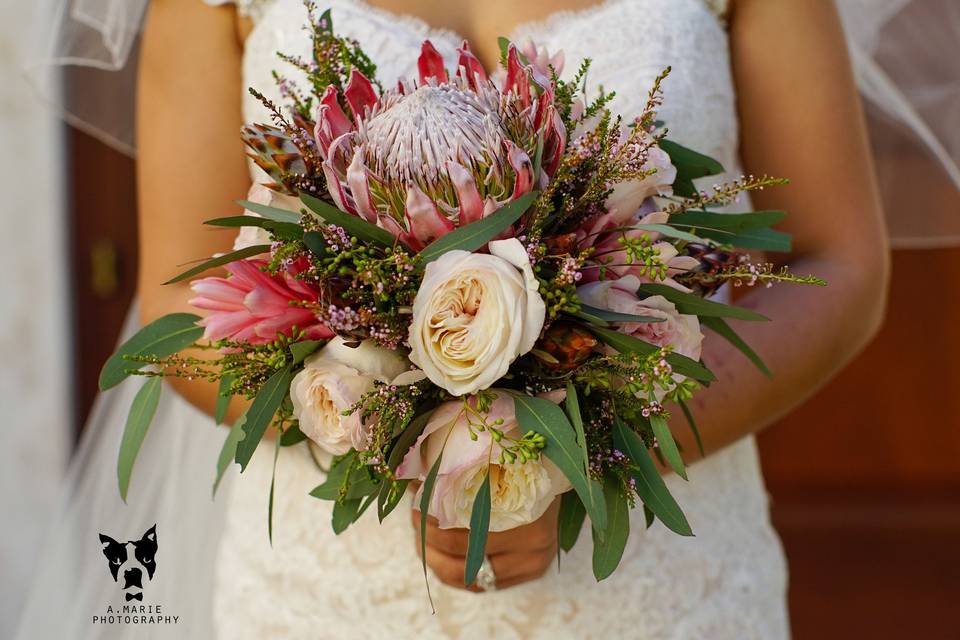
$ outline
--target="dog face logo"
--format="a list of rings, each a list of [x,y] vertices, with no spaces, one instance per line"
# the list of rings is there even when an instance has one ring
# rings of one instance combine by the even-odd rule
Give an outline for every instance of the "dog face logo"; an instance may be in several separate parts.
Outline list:
[[[156,529],[156,524],[146,531],[140,540],[135,541],[119,542],[103,534],[99,535],[103,553],[108,560],[109,568],[114,580],[118,582],[123,578],[123,589],[125,593],[125,601],[136,600],[142,601],[143,597],[142,591],[144,579],[148,582],[152,579],[156,570],[156,555],[158,548]]]

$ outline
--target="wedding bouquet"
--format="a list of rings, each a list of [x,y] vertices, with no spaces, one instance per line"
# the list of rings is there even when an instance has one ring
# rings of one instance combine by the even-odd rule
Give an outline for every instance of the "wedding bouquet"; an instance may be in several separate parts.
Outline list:
[[[427,40],[417,62],[419,76],[385,88],[359,44],[334,33],[329,11],[319,16],[309,1],[312,60],[280,56],[297,68],[307,84],[276,75],[284,106],[252,91],[272,113],[273,124],[250,124],[241,132],[251,157],[270,179],[241,204],[249,214],[210,220],[207,225],[241,228],[235,251],[214,257],[174,278],[176,283],[221,266],[227,274],[194,280],[192,304],[207,315],[173,313],[150,323],[118,349],[104,367],[99,386],[108,390],[133,373],[147,378],[132,407],[120,448],[118,474],[124,500],[136,456],[158,403],[163,375],[220,382],[216,420],[221,423],[232,395],[249,400],[249,407],[232,426],[217,464],[217,484],[232,460],[244,469],[270,429],[276,449],[308,442],[333,456],[312,497],[334,501],[332,527],[340,534],[374,505],[381,520],[395,509],[411,481],[417,481],[422,544],[428,513],[444,528],[470,528],[464,584],[475,582],[488,533],[531,523],[560,495],[559,542],[569,552],[589,515],[593,535],[593,569],[599,580],[615,571],[629,534],[629,508],[643,507],[648,527],[656,520],[680,535],[692,535],[688,522],[664,483],[658,463],[687,478],[683,458],[671,430],[671,411],[680,410],[700,441],[686,402],[715,376],[700,360],[703,326],[730,341],[767,374],[763,362],[732,330],[726,319],[767,320],[753,311],[709,299],[723,283],[823,282],[750,262],[740,249],[790,251],[790,236],[770,228],[785,216],[780,210],[726,215],[710,209],[732,203],[739,193],[782,183],[780,179],[747,177],[700,191],[693,180],[724,172],[718,162],[672,141],[656,116],[666,72],[655,80],[643,112],[627,122],[607,108],[613,93],[585,96],[586,60],[569,81],[561,80],[562,56],[501,40],[501,68],[490,76],[464,41],[452,70]]]

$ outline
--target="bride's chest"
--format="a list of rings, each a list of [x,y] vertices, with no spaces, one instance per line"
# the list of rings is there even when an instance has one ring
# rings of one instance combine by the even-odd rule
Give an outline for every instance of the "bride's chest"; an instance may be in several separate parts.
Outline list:
[[[673,70],[665,85],[665,102],[660,116],[671,128],[673,138],[694,143],[700,148],[732,164],[736,143],[736,120],[726,32],[710,5],[711,0],[602,0],[585,8],[558,11],[543,20],[522,22],[508,36],[519,43],[529,39],[546,46],[551,53],[562,48],[567,62],[563,76],[571,76],[584,58],[592,61],[587,81],[588,91],[616,91],[612,109],[629,116],[641,110],[652,80],[668,65]],[[422,41],[429,38],[452,67],[462,36],[453,30],[434,28],[421,18],[394,12],[356,0],[329,0],[317,3],[320,10],[330,7],[334,29],[357,40],[377,65],[377,76],[385,84],[393,84],[398,78],[416,76],[416,62]],[[302,0],[261,0],[260,16],[245,45],[244,81],[274,98],[273,69],[297,79],[292,69],[276,57],[277,51],[310,59],[310,41],[303,27],[307,19]],[[266,115],[254,100],[245,102],[246,118],[261,119]],[[583,7],[590,0],[567,0],[560,6]],[[521,13],[509,22],[514,25],[525,16]],[[470,24],[481,24],[475,15]]]

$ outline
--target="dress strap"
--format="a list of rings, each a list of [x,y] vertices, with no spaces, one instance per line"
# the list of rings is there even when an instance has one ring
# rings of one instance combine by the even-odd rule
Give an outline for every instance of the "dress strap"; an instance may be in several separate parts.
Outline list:
[[[704,0],[708,6],[720,20],[725,21],[728,15],[730,0]]]
[[[202,0],[207,4],[214,6],[220,6],[230,4],[235,4],[239,15],[251,18],[255,23],[261,17],[273,0]]]

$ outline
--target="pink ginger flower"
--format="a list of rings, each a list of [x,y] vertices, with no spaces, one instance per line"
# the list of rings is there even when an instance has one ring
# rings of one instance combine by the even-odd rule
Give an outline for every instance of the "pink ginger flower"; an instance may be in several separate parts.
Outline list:
[[[211,341],[226,339],[253,344],[263,344],[275,341],[280,334],[290,336],[294,327],[304,331],[306,339],[327,339],[335,334],[310,310],[294,304],[300,302],[316,303],[320,297],[317,291],[294,276],[305,266],[300,262],[294,262],[284,274],[272,275],[261,270],[269,263],[260,257],[233,262],[227,265],[228,277],[208,277],[191,283],[191,288],[198,295],[189,301],[191,305],[210,312],[199,324],[205,328],[204,338]]]

